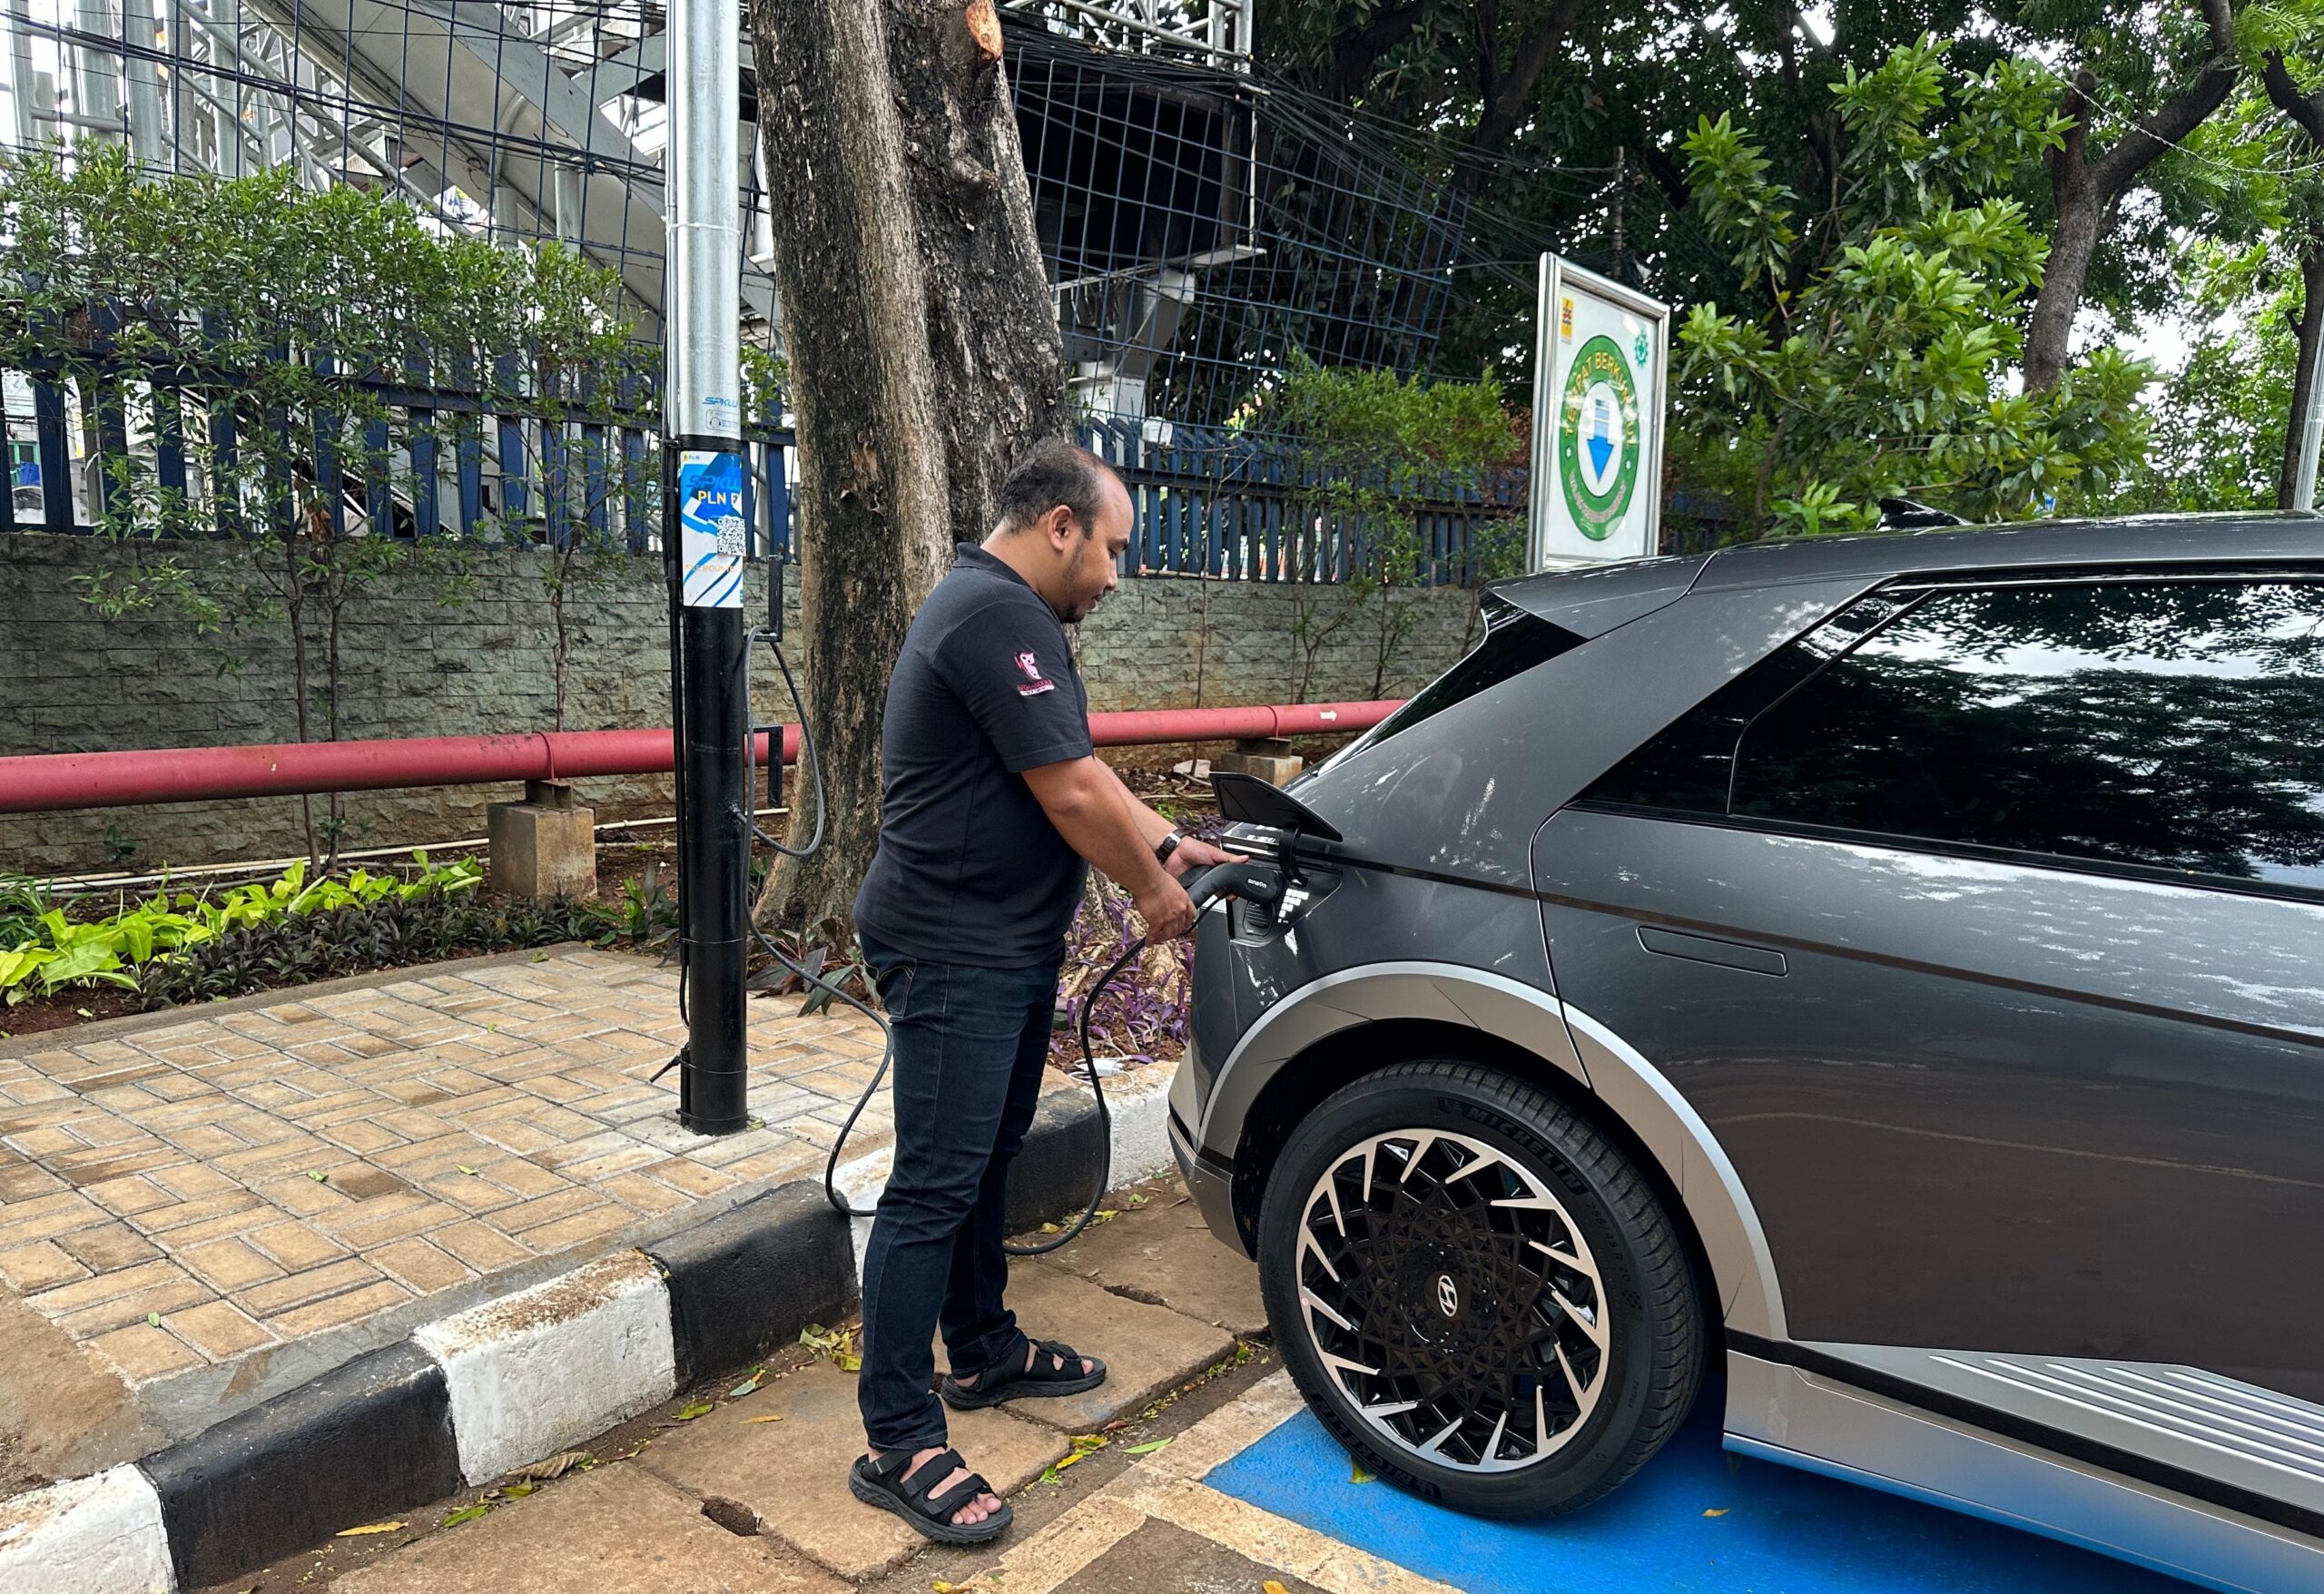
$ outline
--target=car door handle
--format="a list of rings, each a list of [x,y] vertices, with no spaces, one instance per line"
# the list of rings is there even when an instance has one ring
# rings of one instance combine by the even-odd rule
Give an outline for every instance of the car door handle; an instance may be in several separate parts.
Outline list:
[[[1787,961],[1783,953],[1773,950],[1640,925],[1636,931],[1641,947],[1648,952],[1739,969],[1757,974],[1781,977],[1787,975]]]

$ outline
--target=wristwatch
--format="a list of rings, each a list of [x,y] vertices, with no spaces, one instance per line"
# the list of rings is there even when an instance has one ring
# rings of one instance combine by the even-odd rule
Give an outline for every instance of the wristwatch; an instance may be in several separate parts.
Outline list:
[[[1155,845],[1154,851],[1158,862],[1166,864],[1183,840],[1183,833],[1174,828],[1169,833]]]

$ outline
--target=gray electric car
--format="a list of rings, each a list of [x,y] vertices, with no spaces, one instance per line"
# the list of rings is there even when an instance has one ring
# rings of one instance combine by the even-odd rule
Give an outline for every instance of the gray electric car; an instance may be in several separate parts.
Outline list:
[[[1571,1510],[1608,1494],[1654,1454],[1709,1379],[1733,1449],[1974,1511],[2230,1589],[2324,1589],[2324,519],[2285,517],[2058,524],[1769,544],[1501,585],[1486,599],[1490,630],[1462,664],[1285,792],[1226,779],[1221,803],[1284,889],[1207,910],[1196,940],[1194,1042],[1170,1097],[1177,1156],[1210,1225],[1257,1258],[1275,1336],[1315,1413],[1373,1471],[1451,1507],[1493,1515]]]

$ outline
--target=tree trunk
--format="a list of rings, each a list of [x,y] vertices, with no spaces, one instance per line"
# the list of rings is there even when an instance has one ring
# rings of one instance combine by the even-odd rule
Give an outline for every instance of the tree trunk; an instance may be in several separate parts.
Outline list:
[[[2304,438],[2317,362],[2324,339],[2324,233],[2309,232],[2300,259],[2303,296],[2297,332],[2298,358],[2292,382],[2277,503],[2278,509],[2292,509],[2302,458]]]
[[[2029,392],[2048,390],[2059,381],[2068,363],[2073,322],[2079,307],[2081,290],[2104,229],[2106,206],[2085,193],[2071,203],[2062,201],[2057,227],[2028,329],[2024,355],[2024,387]]]
[[[952,543],[982,538],[1008,463],[1029,443],[1068,429],[1062,346],[1032,224],[1029,193],[990,0],[751,0],[756,71],[774,221],[774,269],[800,449],[801,625],[806,709],[819,743],[830,822],[821,853],[778,868],[758,906],[762,915],[810,925],[847,911],[876,844],[881,791],[879,741],[887,679],[912,613],[950,565]],[[793,838],[812,822],[804,792],[794,782]]]
[[[2058,228],[2036,296],[2023,359],[2026,391],[2045,391],[2058,382],[2068,364],[2072,326],[2097,245],[2112,226],[2122,197],[2148,165],[2187,137],[2222,104],[2240,76],[2230,0],[2201,0],[2208,53],[2191,84],[2125,132],[2104,154],[2092,155],[2087,147],[2088,128],[2097,108],[2098,81],[2087,67],[2076,72],[2061,108],[2070,124],[2062,144],[2048,154]]]

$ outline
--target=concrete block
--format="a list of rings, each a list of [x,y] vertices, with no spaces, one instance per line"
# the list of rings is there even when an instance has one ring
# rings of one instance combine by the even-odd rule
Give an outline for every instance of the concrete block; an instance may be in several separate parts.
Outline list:
[[[831,1323],[852,1314],[857,1305],[856,1277],[848,1220],[832,1209],[819,1183],[802,1181],[760,1196],[709,1221],[649,1244],[645,1249],[665,1272],[681,1382],[740,1367],[793,1338],[808,1323]]]
[[[525,801],[489,804],[487,813],[490,890],[512,896],[541,899],[563,896],[577,900],[595,897],[596,883],[593,810],[578,805],[570,784],[559,782],[527,782]]]
[[[0,1589],[56,1594],[173,1594],[174,1581],[160,1500],[143,1472],[133,1465],[122,1465],[93,1477],[73,1480],[21,1495],[0,1504]]]
[[[625,1252],[545,1284],[424,1327],[412,1337],[444,1370],[463,1475],[478,1484],[590,1438],[668,1399],[676,1386],[669,1297],[654,1261],[638,1252]]]
[[[1239,741],[1234,751],[1215,760],[1213,767],[1219,771],[1248,774],[1280,787],[1300,773],[1305,761],[1291,753],[1288,739],[1265,738]]]
[[[443,1497],[459,1487],[459,1472],[444,1375],[434,1362],[408,1342],[373,1352],[147,1459],[144,1464],[161,1501],[182,1587],[201,1588],[305,1548],[344,1528]]]

